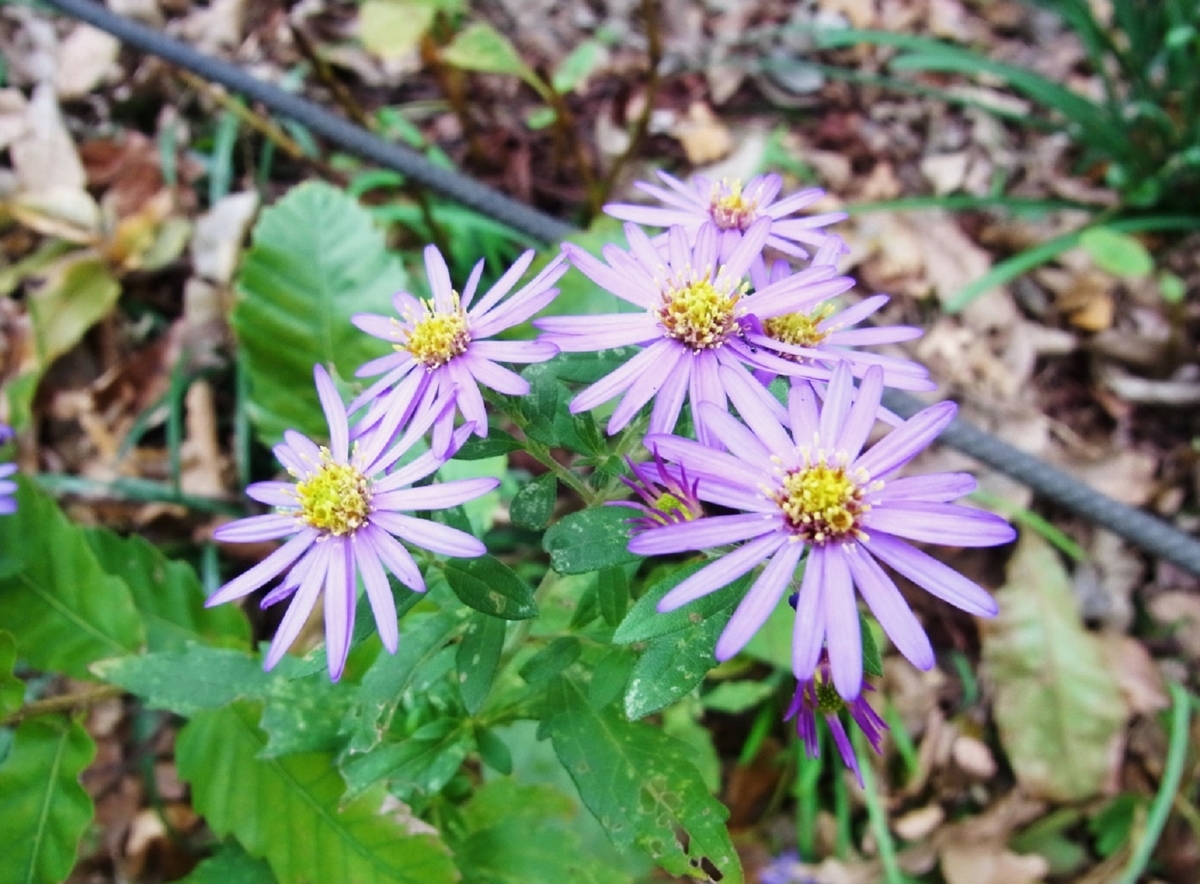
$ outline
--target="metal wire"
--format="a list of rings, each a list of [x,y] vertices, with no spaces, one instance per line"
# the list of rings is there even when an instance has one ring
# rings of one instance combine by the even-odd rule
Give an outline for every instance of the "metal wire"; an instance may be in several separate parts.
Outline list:
[[[315,104],[258,79],[231,64],[199,52],[165,34],[115,14],[91,0],[44,0],[47,4],[114,35],[128,45],[161,58],[256,101],[364,159],[400,173],[438,193],[542,242],[555,243],[578,231],[562,221],[516,201],[491,188],[460,173],[435,166],[417,152],[385,140]],[[1149,553],[1200,577],[1200,541],[1155,517],[1103,495],[1068,474],[961,420],[956,420],[939,436],[939,441],[1030,487],[1035,493],[1115,533]],[[890,409],[907,418],[924,406],[915,397],[889,390],[883,403]]]

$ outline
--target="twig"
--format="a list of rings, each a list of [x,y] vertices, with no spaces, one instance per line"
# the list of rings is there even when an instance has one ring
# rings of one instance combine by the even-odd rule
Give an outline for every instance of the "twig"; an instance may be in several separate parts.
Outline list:
[[[106,699],[121,696],[125,690],[115,685],[97,685],[77,692],[36,700],[27,704],[0,720],[0,727],[14,726],[29,718],[66,711],[93,705]]]
[[[206,80],[183,68],[176,68],[174,73],[193,90],[209,96],[223,108],[235,115],[239,120],[257,131],[294,159],[300,160],[307,159],[303,148],[272,121],[250,109],[246,105],[223,90],[215,88]]]
[[[357,124],[368,129],[372,128],[369,117],[355,99],[344,83],[334,75],[332,68],[325,59],[320,56],[306,32],[293,22],[289,20],[288,25],[294,40],[304,56],[310,61],[318,78],[331,92],[336,101]]]

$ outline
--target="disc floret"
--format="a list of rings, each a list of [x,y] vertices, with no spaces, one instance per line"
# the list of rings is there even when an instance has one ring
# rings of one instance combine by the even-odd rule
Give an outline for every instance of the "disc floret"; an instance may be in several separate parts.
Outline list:
[[[296,484],[295,492],[300,507],[298,516],[302,522],[315,529],[336,536],[351,534],[365,524],[371,511],[371,481],[353,464],[335,462],[328,448],[321,448],[321,464],[304,480]]]
[[[460,305],[459,296],[454,294],[452,310],[438,312],[432,300],[422,300],[423,311],[420,315],[412,319],[412,328],[406,331],[406,339],[403,344],[397,345],[397,349],[407,350],[415,360],[429,370],[435,369],[466,352],[471,339],[466,313]]]
[[[780,489],[774,496],[789,528],[799,539],[816,544],[824,544],[832,541],[862,539],[865,535],[861,528],[861,517],[872,508],[866,499],[868,490],[878,490],[882,483],[869,484],[869,478],[862,469],[851,471],[846,467],[846,457],[818,450],[814,456],[804,451],[802,465],[784,473]]]
[[[742,292],[740,288],[731,290],[714,281],[711,270],[700,274],[687,274],[683,281],[669,283],[664,287],[661,304],[655,312],[667,337],[677,340],[696,351],[719,347],[732,335],[738,331],[737,306]]]
[[[785,344],[808,348],[816,348],[828,337],[830,330],[821,328],[820,324],[835,312],[833,303],[827,303],[811,313],[789,313],[765,319],[762,323],[764,332],[770,337]]]
[[[757,216],[757,200],[746,198],[741,180],[734,180],[712,184],[709,213],[712,220],[720,229],[743,232],[753,223]]]

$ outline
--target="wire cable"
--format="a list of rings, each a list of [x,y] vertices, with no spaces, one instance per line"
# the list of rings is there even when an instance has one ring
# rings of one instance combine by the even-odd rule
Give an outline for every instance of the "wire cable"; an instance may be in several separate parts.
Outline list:
[[[573,226],[528,206],[458,172],[440,168],[415,151],[387,141],[313,103],[252,76],[232,64],[200,52],[163,33],[113,13],[92,0],[42,0],[47,4],[109,33],[125,43],[254,100],[366,160],[398,172],[436,192],[535,239],[554,244],[578,231]],[[1022,483],[1038,494],[1141,547],[1144,551],[1200,576],[1200,540],[1142,511],[1119,502],[1095,490],[1066,473],[958,418],[938,437],[941,442]],[[888,391],[883,404],[906,418],[924,406],[918,399],[896,391]]]

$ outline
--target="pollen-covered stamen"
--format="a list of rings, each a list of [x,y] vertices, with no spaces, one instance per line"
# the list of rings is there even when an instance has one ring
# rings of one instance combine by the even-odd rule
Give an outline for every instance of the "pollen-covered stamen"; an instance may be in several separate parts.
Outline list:
[[[714,284],[709,271],[702,276],[693,277],[691,282],[668,282],[663,291],[663,303],[655,312],[667,336],[676,339],[696,350],[721,346],[730,335],[738,331],[736,307],[743,290],[739,288],[731,291]]]
[[[750,227],[756,217],[757,201],[748,199],[744,196],[742,183],[738,180],[713,184],[711,193],[709,214],[712,220],[720,229],[743,231]]]
[[[371,481],[353,465],[334,462],[328,449],[321,448],[321,464],[308,478],[296,485],[295,491],[300,507],[299,518],[313,528],[338,536],[350,533],[364,525],[371,510]]]
[[[420,316],[410,319],[413,328],[406,331],[405,343],[396,345],[396,350],[407,350],[417,362],[429,369],[437,368],[466,351],[471,339],[466,313],[459,304],[459,298],[456,293],[453,297],[453,308],[447,312],[438,312],[431,299],[422,301],[423,309]]]
[[[868,478],[862,470],[852,475],[844,465],[830,464],[831,460],[845,460],[840,458],[829,458],[826,452],[820,450],[815,460],[805,454],[805,465],[784,473],[781,488],[773,495],[792,531],[805,541],[816,544],[859,537],[861,516],[872,508],[866,500],[867,492],[881,488],[880,482],[868,485]]]
[[[831,331],[819,329],[819,324],[829,317],[836,309],[832,303],[826,303],[810,314],[800,313],[791,313],[763,320],[762,324],[764,333],[773,339],[789,345],[808,348],[814,348],[824,341]]]

